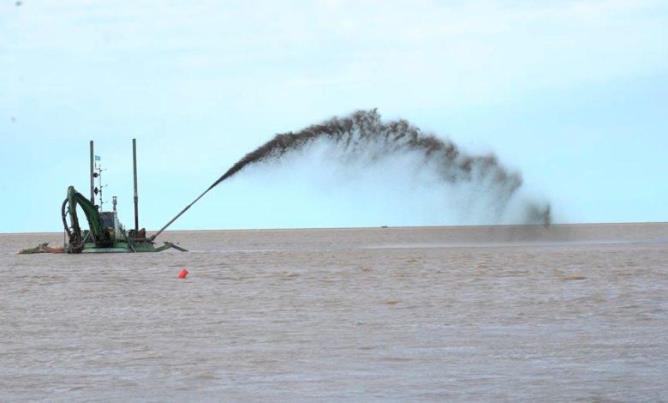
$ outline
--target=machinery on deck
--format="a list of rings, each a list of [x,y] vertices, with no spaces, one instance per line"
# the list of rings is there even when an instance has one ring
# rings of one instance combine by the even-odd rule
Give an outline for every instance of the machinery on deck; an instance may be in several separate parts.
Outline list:
[[[147,238],[145,228],[139,229],[138,216],[137,172],[136,155],[136,140],[133,139],[134,215],[134,229],[127,231],[118,219],[116,195],[112,199],[112,211],[102,211],[102,188],[101,177],[102,169],[96,166],[95,162],[98,158],[94,153],[94,143],[90,140],[90,199],[75,190],[74,186],[68,186],[67,195],[61,206],[61,216],[66,236],[66,240],[62,248],[51,248],[45,243],[33,248],[21,250],[19,254],[42,253],[87,253],[130,252],[157,252],[172,248],[182,251],[186,250],[170,242],[165,242],[159,246],[155,246],[154,239],[162,230],[151,238]],[[82,211],[88,224],[88,229],[82,230],[78,210]],[[95,197],[98,193],[100,197],[100,205],[95,205]],[[99,182],[98,187],[94,186],[96,177]]]
[[[157,252],[173,247],[180,250],[185,250],[169,242],[157,247],[147,238],[145,229],[138,230],[134,229],[126,231],[118,219],[115,199],[113,205],[113,211],[99,212],[97,206],[92,203],[81,194],[76,191],[73,186],[69,186],[66,198],[63,202],[61,209],[62,220],[68,241],[63,248],[65,253],[114,252]],[[82,231],[79,221],[77,206],[82,210],[90,228]]]

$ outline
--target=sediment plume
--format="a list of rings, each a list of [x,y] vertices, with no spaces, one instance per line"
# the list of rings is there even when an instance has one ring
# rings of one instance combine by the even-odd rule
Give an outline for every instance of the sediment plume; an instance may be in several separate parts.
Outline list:
[[[357,111],[346,117],[335,117],[321,123],[310,126],[300,131],[278,134],[268,142],[246,155],[225,172],[222,176],[209,187],[207,191],[239,172],[249,165],[261,162],[282,160],[294,152],[302,150],[321,141],[329,142],[348,156],[360,156],[372,161],[410,153],[416,154],[426,166],[435,170],[438,177],[445,184],[455,184],[464,183],[482,186],[494,202],[493,209],[497,215],[502,215],[508,207],[508,203],[522,185],[522,178],[518,173],[510,171],[501,165],[494,154],[478,156],[465,154],[452,142],[422,131],[405,120],[399,120],[383,122],[379,113],[374,109]],[[551,221],[550,206],[530,202],[525,205],[521,224],[541,224],[547,226]]]

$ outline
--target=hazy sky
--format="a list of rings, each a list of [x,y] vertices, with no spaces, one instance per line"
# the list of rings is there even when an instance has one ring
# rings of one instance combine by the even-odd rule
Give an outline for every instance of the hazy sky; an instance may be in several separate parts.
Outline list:
[[[473,153],[495,152],[503,163],[524,176],[523,194],[551,202],[557,222],[668,221],[668,2],[635,0],[537,2],[533,1],[134,1],[123,2],[4,0],[0,4],[0,232],[60,230],[60,204],[70,183],[87,195],[88,140],[94,139],[105,170],[107,202],[116,193],[122,222],[131,225],[131,138],[138,138],[141,224],[151,229],[160,227],[243,155],[279,132],[299,129],[332,116],[375,106],[386,119],[406,118],[424,130],[452,140]],[[279,165],[258,166],[215,189],[174,225],[174,229],[458,224],[466,222],[441,204],[443,195],[427,187],[416,187],[389,166],[375,168],[353,180],[335,164],[304,156]]]

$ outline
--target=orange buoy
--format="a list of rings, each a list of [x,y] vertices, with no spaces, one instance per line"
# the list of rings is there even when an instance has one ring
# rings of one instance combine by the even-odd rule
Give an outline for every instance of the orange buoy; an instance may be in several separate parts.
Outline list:
[[[185,268],[184,268],[179,272],[178,277],[180,279],[185,279],[189,273],[189,271]]]

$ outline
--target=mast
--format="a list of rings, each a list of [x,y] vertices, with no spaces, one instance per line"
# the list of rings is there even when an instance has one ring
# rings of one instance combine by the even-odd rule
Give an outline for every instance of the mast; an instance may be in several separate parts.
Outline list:
[[[90,140],[90,200],[93,205],[95,205],[94,183],[94,144],[93,140]]]
[[[134,217],[135,233],[138,233],[139,229],[138,220],[138,202],[137,179],[137,169],[136,146],[136,139],[133,138],[132,142],[133,148],[133,171],[134,193]]]

